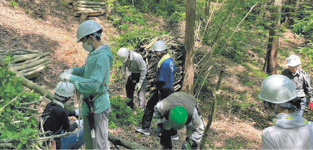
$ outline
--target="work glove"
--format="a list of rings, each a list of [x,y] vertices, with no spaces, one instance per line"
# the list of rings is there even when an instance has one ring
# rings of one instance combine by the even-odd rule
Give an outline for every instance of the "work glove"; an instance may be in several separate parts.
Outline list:
[[[312,111],[313,111],[313,102],[311,101],[308,106],[308,109]]]
[[[73,73],[73,69],[68,69],[63,72],[68,72],[66,73],[72,74]]]
[[[136,84],[135,89],[137,91],[139,91],[141,89],[142,85],[143,84],[139,82],[139,83]]]
[[[185,144],[182,145],[182,150],[190,150],[197,149],[198,144],[193,140],[192,139],[188,139]]]
[[[64,72],[60,74],[59,77],[62,81],[68,81],[70,78],[71,74],[67,72]]]
[[[83,120],[76,120],[75,123],[80,127],[84,126],[83,125]]]
[[[161,123],[157,125],[157,136],[160,137],[162,136],[163,130],[163,124]]]
[[[79,115],[79,109],[76,109],[75,111],[75,115],[78,119]]]

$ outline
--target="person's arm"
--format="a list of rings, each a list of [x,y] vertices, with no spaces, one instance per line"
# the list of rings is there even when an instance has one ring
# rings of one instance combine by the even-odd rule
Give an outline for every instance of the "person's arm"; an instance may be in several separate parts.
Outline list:
[[[278,148],[274,146],[276,145],[274,144],[272,139],[270,138],[271,136],[270,137],[269,132],[268,134],[266,128],[264,131],[263,129],[262,142],[262,149],[276,149]]]
[[[310,96],[310,102],[313,102],[313,89],[311,85],[311,81],[310,77],[308,73],[305,73],[304,76],[304,92],[308,95]]]
[[[106,73],[110,72],[110,66],[109,57],[106,55],[102,55],[98,57],[97,60],[96,66],[87,66],[90,67],[94,67],[94,69],[89,79],[88,79],[74,75],[71,76],[69,81],[75,84],[77,89],[80,93],[87,94],[93,94],[97,92],[101,84],[103,84],[102,82],[104,79]]]
[[[187,128],[187,137],[188,137],[194,141],[198,143],[200,143],[201,139],[203,135],[204,129],[204,124],[202,119],[199,115],[197,109],[195,108],[193,113],[192,120],[190,126],[188,123]]]
[[[59,117],[61,123],[62,121],[63,130],[68,132],[72,132],[73,131],[78,127],[77,123],[70,124],[70,122],[68,118],[68,111],[67,111],[64,109],[63,113],[62,111],[62,116]]]
[[[160,112],[163,107],[163,101],[161,101],[157,103],[154,108],[154,117],[157,118],[157,124],[161,124],[162,122],[162,120],[163,116],[161,112]]]
[[[136,60],[136,64],[137,64],[140,71],[140,76],[139,83],[143,84],[145,78],[147,73],[147,68],[146,64],[141,55],[139,56],[141,57]]]
[[[85,65],[81,66],[83,67],[75,67],[71,69],[73,70],[72,74],[78,76],[82,77],[84,75]]]

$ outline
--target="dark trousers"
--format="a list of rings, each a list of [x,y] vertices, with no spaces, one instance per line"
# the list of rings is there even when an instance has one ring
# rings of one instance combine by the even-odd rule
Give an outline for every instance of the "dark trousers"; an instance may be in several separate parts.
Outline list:
[[[144,114],[142,120],[142,128],[145,129],[149,129],[151,124],[152,119],[154,111],[154,109],[155,105],[160,101],[158,100],[162,100],[174,92],[174,88],[172,87],[168,88],[165,88],[160,90],[156,90],[153,94],[152,96],[147,103],[146,109],[144,110]],[[160,91],[160,95],[159,97],[159,93]]]
[[[126,92],[127,96],[130,100],[127,105],[131,107],[132,108],[134,108],[134,104],[133,100],[134,94],[136,83],[138,83],[140,78],[140,73],[133,73],[128,77],[126,85]]]
[[[163,147],[163,149],[172,149],[172,143],[171,136],[175,135],[177,134],[177,130],[176,130],[172,128],[169,130],[163,130],[163,134],[162,132],[160,142]]]

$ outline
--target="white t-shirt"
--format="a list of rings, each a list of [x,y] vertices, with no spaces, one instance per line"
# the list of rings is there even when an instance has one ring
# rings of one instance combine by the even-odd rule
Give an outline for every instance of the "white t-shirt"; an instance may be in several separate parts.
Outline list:
[[[301,116],[300,116],[296,114],[287,114],[281,113],[276,116],[278,117],[273,120],[275,125],[267,128],[263,130],[262,143],[262,149],[313,149],[313,126],[312,122],[308,121]]]

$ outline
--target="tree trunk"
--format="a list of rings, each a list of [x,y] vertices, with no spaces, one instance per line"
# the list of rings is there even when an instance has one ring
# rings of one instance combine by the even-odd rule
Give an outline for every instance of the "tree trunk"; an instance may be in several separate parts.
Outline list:
[[[265,59],[265,63],[263,69],[267,74],[277,74],[277,59],[279,44],[279,34],[281,13],[282,5],[281,6],[282,2],[281,0],[275,0],[274,5],[271,10],[272,13],[271,18],[272,24],[270,28],[269,29],[269,36],[267,50],[267,54]]]
[[[186,57],[185,66],[185,73],[184,82],[182,90],[187,93],[193,94],[194,72],[194,65],[193,60],[195,52],[194,46],[195,42],[194,37],[195,39],[195,27],[196,7],[196,0],[186,0],[186,21],[185,40]]]

